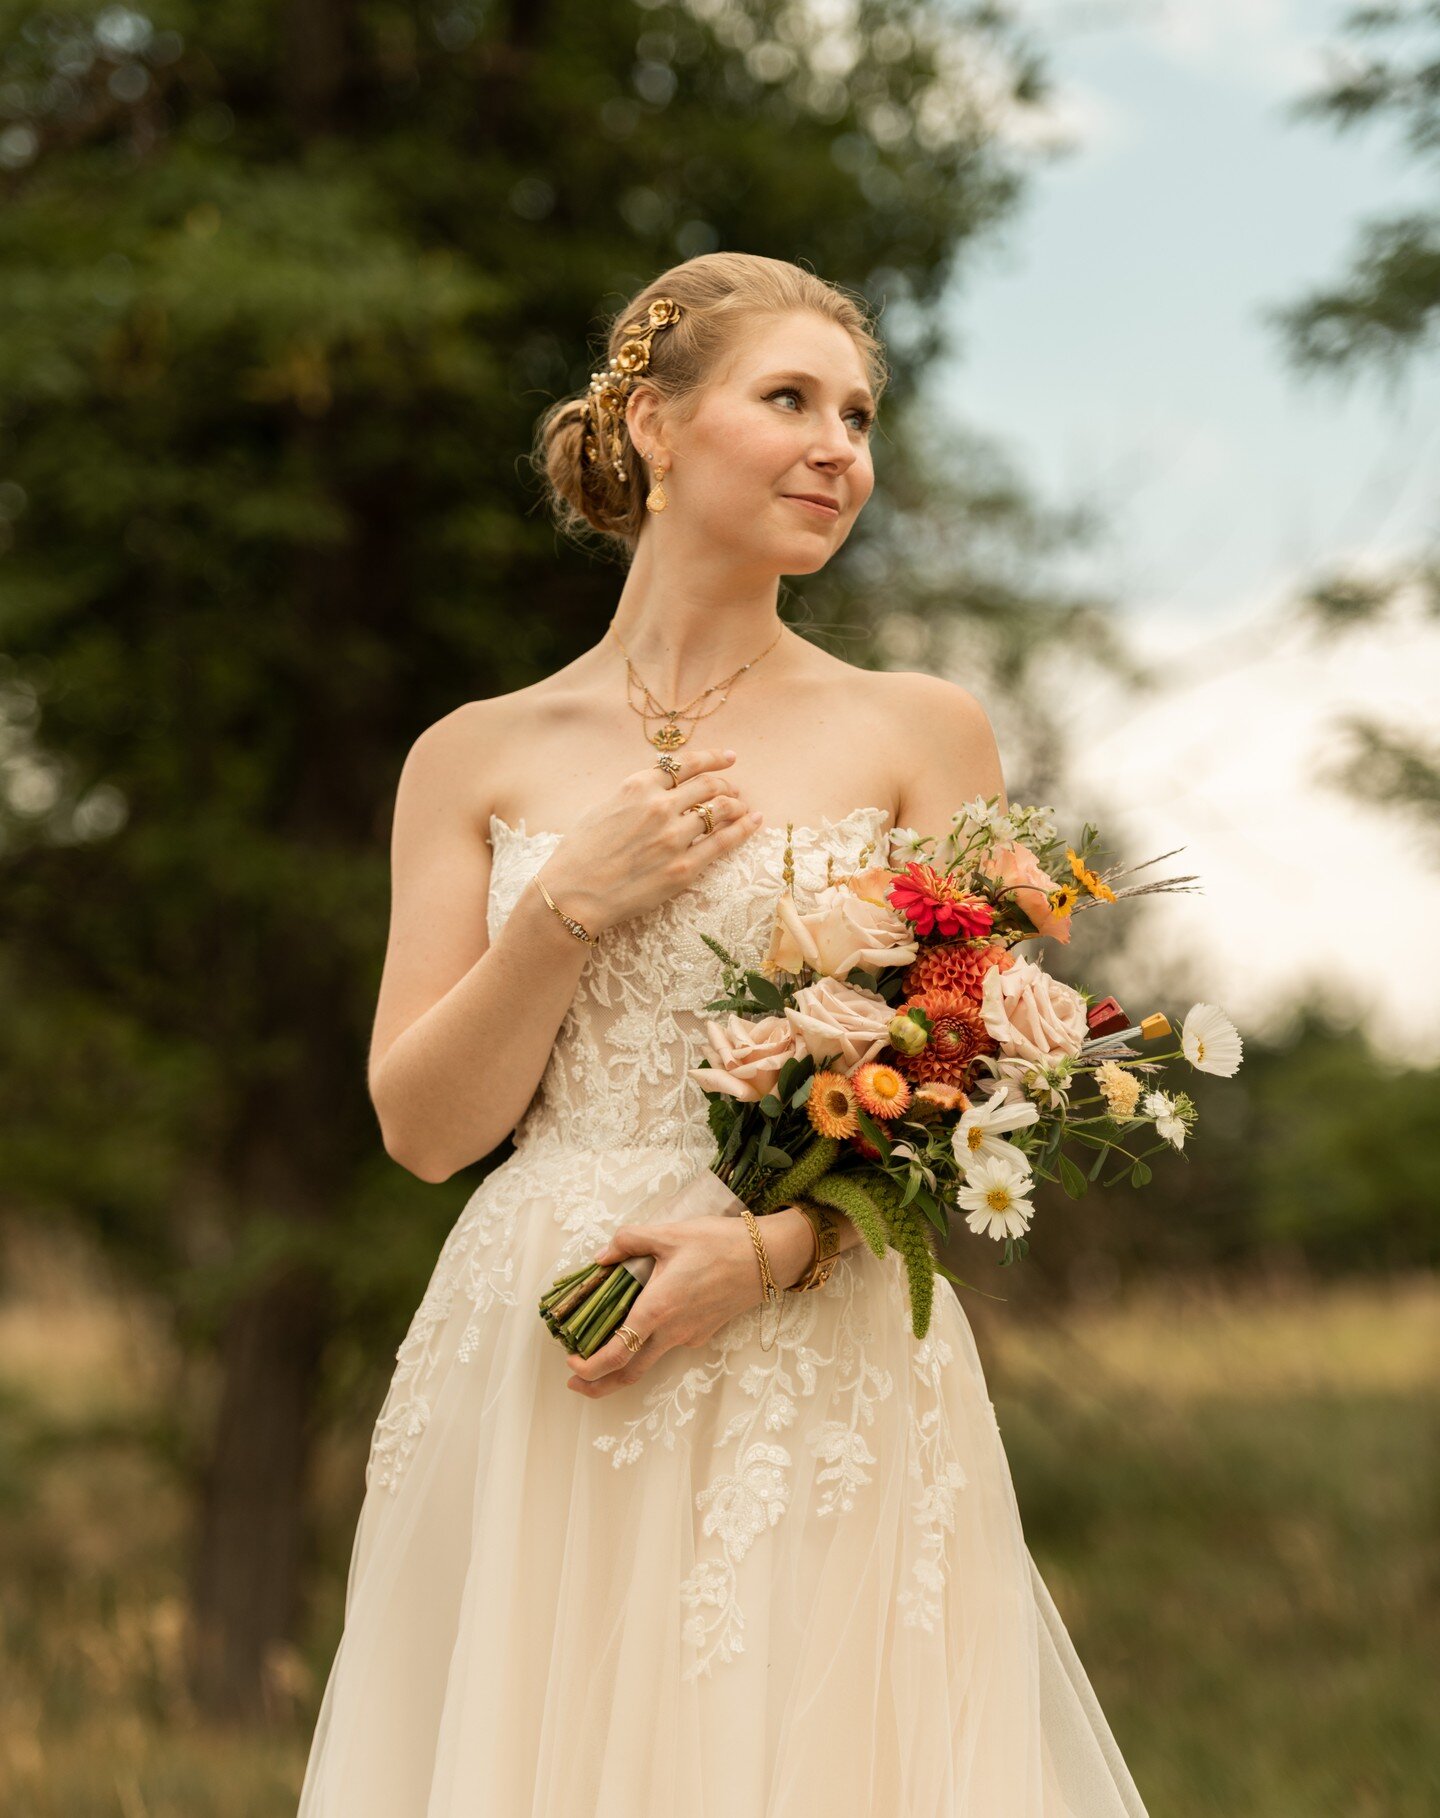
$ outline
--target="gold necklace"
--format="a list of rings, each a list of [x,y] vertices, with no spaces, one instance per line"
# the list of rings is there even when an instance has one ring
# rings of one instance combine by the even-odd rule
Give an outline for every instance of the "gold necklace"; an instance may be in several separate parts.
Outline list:
[[[773,649],[785,629],[783,623],[769,645],[756,657],[743,664],[730,675],[707,688],[683,706],[667,708],[656,698],[640,676],[612,625],[608,628],[625,657],[627,672],[627,705],[641,717],[647,739],[661,751],[672,751],[687,741],[696,723],[718,709],[727,697],[725,691],[744,673]],[[692,709],[716,691],[721,691],[718,700],[703,712],[693,714]],[[644,704],[639,706],[630,698],[632,685],[641,691]],[[665,722],[653,734],[648,727],[652,716]],[[690,731],[682,731],[676,722],[683,717],[691,721]]]

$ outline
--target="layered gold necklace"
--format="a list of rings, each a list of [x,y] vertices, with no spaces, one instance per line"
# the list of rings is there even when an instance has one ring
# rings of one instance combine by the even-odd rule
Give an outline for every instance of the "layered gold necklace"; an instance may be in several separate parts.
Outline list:
[[[759,655],[746,662],[730,675],[706,689],[683,706],[667,707],[660,703],[640,676],[612,625],[608,628],[625,658],[627,670],[627,705],[642,718],[646,738],[659,750],[671,752],[687,741],[697,723],[724,704],[729,687],[774,648],[784,630],[783,623],[775,637]],[[710,696],[718,693],[719,699],[699,713],[691,711]],[[689,730],[682,730],[677,722],[682,719],[690,720]],[[653,733],[650,729],[651,718],[662,722]],[[639,704],[632,696],[637,689],[641,698]]]

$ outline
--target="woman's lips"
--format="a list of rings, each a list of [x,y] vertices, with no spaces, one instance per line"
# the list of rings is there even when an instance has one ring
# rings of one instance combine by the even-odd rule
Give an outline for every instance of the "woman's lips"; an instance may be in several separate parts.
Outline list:
[[[838,508],[819,504],[814,501],[794,495],[783,495],[788,499],[820,517],[832,520],[838,517],[839,513]]]

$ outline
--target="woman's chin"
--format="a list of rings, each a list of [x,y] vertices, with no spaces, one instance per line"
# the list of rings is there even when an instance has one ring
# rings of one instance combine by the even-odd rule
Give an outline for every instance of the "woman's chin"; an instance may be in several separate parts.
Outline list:
[[[784,575],[797,575],[813,573],[822,568],[834,554],[834,546],[827,540],[812,536],[805,540],[792,539],[787,541],[779,552],[779,572]]]

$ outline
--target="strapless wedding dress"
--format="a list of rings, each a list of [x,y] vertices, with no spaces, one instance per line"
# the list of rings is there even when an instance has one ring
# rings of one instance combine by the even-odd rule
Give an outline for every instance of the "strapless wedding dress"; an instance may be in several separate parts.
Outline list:
[[[666,902],[609,930],[590,954],[538,1090],[514,1135],[515,1153],[480,1183],[451,1230],[406,1336],[373,1435],[347,1587],[345,1622],[313,1736],[298,1818],[1145,1818],[1141,1799],[1023,1536],[1012,1480],[970,1328],[952,1285],[938,1277],[928,1337],[913,1339],[901,1258],[852,1247],[822,1289],[789,1299],[779,1344],[762,1351],[760,1307],[730,1320],[705,1347],[673,1349],[636,1383],[595,1401],[568,1390],[565,1355],[537,1316],[541,1290],[599,1250],[614,1229],[698,1176],[713,1155],[704,1095],[685,1070],[700,1061],[701,1006],[720,990],[720,965],[700,934],[758,964],[781,882],[785,827],[767,823]],[[865,807],[793,834],[797,901],[838,871],[889,859],[885,809]],[[561,837],[492,819],[491,938]]]

